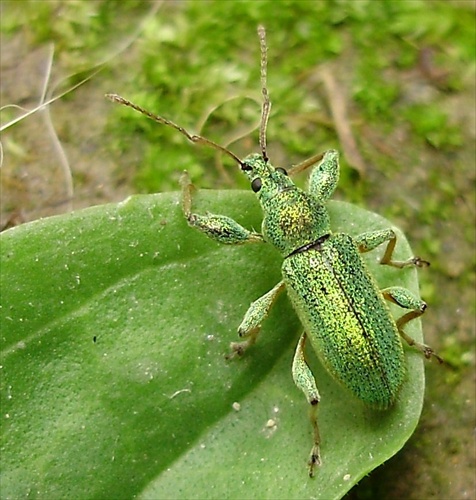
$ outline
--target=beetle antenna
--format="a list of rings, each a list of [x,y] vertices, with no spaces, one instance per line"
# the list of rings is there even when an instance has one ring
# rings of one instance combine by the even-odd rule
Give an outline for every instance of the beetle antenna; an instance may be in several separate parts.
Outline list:
[[[266,137],[267,125],[270,113],[271,105],[267,88],[267,55],[266,32],[264,27],[261,24],[258,28],[258,34],[260,42],[261,61],[260,62],[260,71],[263,100],[260,129],[259,140],[262,156],[264,161],[267,162],[268,158],[266,148]]]
[[[229,150],[206,138],[201,136],[189,133],[186,129],[163,117],[154,114],[124,98],[116,94],[106,94],[105,97],[114,102],[130,107],[151,119],[159,123],[173,128],[179,132],[192,142],[198,144],[202,144],[218,150],[232,158],[235,161],[242,167],[243,163],[236,155]]]

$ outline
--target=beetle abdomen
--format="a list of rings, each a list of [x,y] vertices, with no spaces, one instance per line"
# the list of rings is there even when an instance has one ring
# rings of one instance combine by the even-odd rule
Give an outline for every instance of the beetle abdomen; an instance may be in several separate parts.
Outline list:
[[[403,349],[395,322],[377,284],[367,269],[352,238],[345,234],[337,233],[304,251],[295,253],[284,260],[282,270],[289,296],[304,327],[310,342],[324,365],[332,375],[362,401],[373,407],[384,409],[392,405],[401,386],[405,375]]]

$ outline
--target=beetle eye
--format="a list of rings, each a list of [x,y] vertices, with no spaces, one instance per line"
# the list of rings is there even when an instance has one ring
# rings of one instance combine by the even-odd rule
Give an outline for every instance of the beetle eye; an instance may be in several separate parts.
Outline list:
[[[253,192],[257,193],[261,188],[262,186],[262,182],[260,178],[255,178],[251,183],[251,187],[253,191]]]
[[[276,171],[286,176],[288,175],[287,171],[283,168],[276,168]]]

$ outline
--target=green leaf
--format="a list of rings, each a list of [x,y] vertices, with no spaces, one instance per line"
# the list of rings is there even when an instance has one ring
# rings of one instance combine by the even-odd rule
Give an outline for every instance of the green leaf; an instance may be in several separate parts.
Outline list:
[[[413,432],[420,414],[424,387],[423,363],[419,354],[407,349],[408,377],[396,405],[387,412],[374,412],[353,399],[330,378],[310,351],[309,358],[321,393],[320,420],[323,463],[314,479],[308,479],[306,463],[312,442],[307,403],[291,380],[291,359],[301,328],[286,297],[282,295],[264,325],[257,343],[242,359],[227,362],[224,358],[248,305],[280,280],[280,257],[270,246],[260,244],[230,247],[217,244],[185,224],[177,193],[131,197],[121,204],[100,206],[19,226],[1,235],[1,321],[2,497],[7,498],[135,498],[339,498],[367,473],[397,452]],[[235,217],[241,224],[259,230],[260,210],[253,194],[237,191],[198,193],[195,206]],[[351,205],[334,202],[329,204],[334,229],[353,234],[390,225],[383,218]],[[368,257],[381,286],[402,284],[417,292],[416,271],[378,267],[378,250]],[[397,258],[412,255],[408,244],[400,237]],[[407,327],[410,334],[421,340],[418,320]]]

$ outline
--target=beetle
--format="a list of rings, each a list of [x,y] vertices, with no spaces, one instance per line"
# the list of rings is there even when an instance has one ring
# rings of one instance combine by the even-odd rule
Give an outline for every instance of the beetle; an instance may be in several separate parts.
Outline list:
[[[309,475],[313,477],[315,467],[321,465],[319,428],[317,418],[317,409],[320,397],[314,377],[305,359],[305,346],[308,341],[329,373],[351,393],[369,407],[385,410],[394,404],[405,377],[405,362],[401,338],[428,357],[443,361],[429,346],[417,342],[405,333],[403,325],[423,314],[427,306],[425,302],[406,289],[394,286],[381,290],[360,255],[386,243],[386,248],[380,264],[399,268],[428,266],[427,262],[415,256],[401,262],[392,258],[398,236],[392,228],[367,232],[352,238],[348,233],[332,233],[326,203],[337,186],[339,175],[338,151],[332,150],[314,156],[288,170],[272,166],[266,152],[266,128],[271,105],[266,84],[267,51],[265,30],[261,25],[258,29],[261,52],[261,81],[263,100],[259,138],[260,152],[241,159],[229,150],[204,137],[192,134],[172,121],[154,114],[115,94],[106,94],[110,100],[131,107],[159,123],[174,128],[192,142],[209,146],[231,157],[248,179],[263,211],[262,232],[258,233],[248,230],[227,216],[212,214],[200,215],[192,210],[193,186],[186,171],[181,178],[183,212],[189,224],[217,242],[233,245],[264,242],[273,245],[282,256],[282,280],[269,291],[251,304],[238,328],[242,342],[232,342],[230,358],[240,356],[256,342],[262,324],[279,295],[285,290],[304,328],[297,345],[292,364],[292,374],[295,384],[304,394],[311,409],[310,418],[313,430],[313,443],[308,461]],[[307,192],[297,187],[290,176],[313,166]],[[396,304],[409,311],[395,322],[386,301]]]

